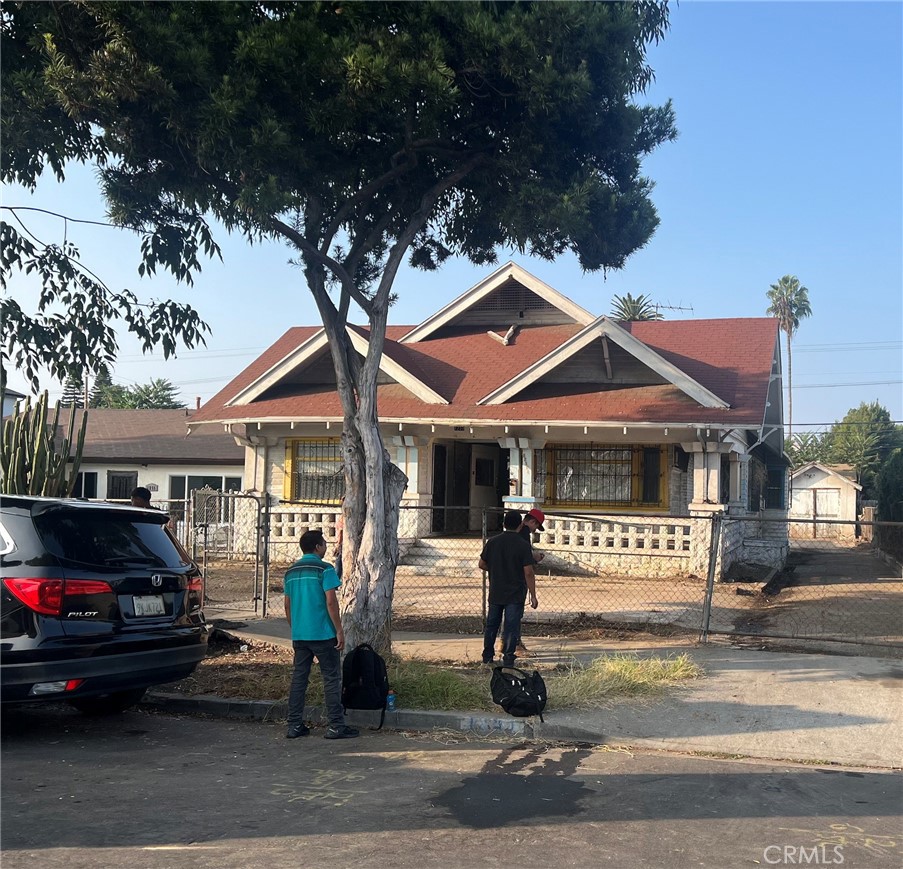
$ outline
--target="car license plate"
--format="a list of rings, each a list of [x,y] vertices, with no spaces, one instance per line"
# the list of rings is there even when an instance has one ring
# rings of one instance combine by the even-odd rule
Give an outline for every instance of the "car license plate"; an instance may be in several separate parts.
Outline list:
[[[134,610],[135,616],[145,616],[164,615],[165,611],[164,602],[162,596],[133,596]]]

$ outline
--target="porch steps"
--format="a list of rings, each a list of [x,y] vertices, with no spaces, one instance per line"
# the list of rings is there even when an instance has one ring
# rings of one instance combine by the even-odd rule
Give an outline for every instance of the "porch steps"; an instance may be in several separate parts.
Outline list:
[[[482,548],[482,541],[478,538],[426,538],[416,541],[402,556],[396,571],[396,576],[424,576],[471,577],[479,575],[478,559]]]

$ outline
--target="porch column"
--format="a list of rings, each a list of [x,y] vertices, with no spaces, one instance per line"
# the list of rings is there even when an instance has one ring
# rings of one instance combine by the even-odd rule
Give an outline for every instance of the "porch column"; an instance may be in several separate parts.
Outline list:
[[[404,498],[417,498],[421,493],[420,455],[419,449],[425,442],[423,438],[405,435],[403,436],[392,436],[391,441],[395,464],[408,476],[408,483],[404,494]]]
[[[732,501],[736,501],[739,508],[748,513],[749,483],[749,462],[751,457],[749,453],[741,453],[736,455],[736,462],[731,467],[736,469],[737,480],[736,495],[733,485],[733,479],[731,489]]]
[[[722,509],[726,506],[720,502],[721,470],[721,459],[723,454],[731,452],[731,445],[727,443],[710,443],[690,442],[681,444],[682,448],[693,455],[692,491],[689,506],[690,511],[700,511],[709,513],[716,509]],[[738,485],[734,478],[735,472],[731,467],[731,482]],[[735,489],[731,488],[729,500],[734,500]]]
[[[545,444],[545,439],[526,438],[522,437],[514,438],[500,438],[498,442],[501,447],[509,450],[509,466],[511,483],[509,493],[503,500],[505,508],[525,511],[542,502],[544,493],[534,491],[535,473],[535,457],[534,450],[541,449]]]

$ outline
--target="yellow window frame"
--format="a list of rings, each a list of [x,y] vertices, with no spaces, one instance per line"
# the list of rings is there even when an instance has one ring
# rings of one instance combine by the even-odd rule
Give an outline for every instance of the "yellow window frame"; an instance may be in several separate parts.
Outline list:
[[[297,448],[304,443],[329,444],[338,447],[341,438],[335,437],[329,438],[314,437],[310,438],[297,438],[287,439],[285,443],[285,457],[283,483],[283,500],[287,502],[298,502],[295,492],[295,483]],[[333,504],[341,504],[341,498],[334,499],[306,499],[304,503]],[[342,458],[337,451],[334,461],[341,466]],[[322,461],[332,461],[333,459],[323,456]]]
[[[558,507],[573,508],[593,508],[614,509],[632,512],[667,509],[668,505],[668,463],[669,449],[668,445],[641,444],[589,444],[555,443],[546,445],[542,451],[545,455],[545,482],[544,503]],[[631,451],[630,460],[622,460],[617,463],[624,465],[630,463],[630,484],[631,490],[630,501],[609,501],[593,500],[581,501],[556,499],[555,484],[557,477],[557,457],[559,449],[583,449]],[[657,502],[643,502],[643,454],[645,450],[650,450],[657,447],[659,452],[659,481]]]

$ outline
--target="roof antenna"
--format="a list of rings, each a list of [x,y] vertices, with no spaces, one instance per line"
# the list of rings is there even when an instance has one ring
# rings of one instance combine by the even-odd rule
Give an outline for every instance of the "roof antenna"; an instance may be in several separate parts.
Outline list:
[[[661,310],[678,311],[684,312],[688,311],[692,314],[694,310],[692,306],[673,306],[669,304],[662,304],[656,303],[654,307],[657,313]]]

